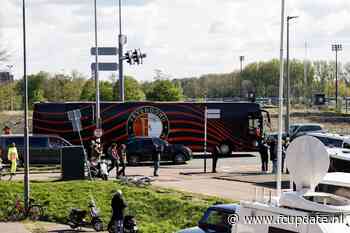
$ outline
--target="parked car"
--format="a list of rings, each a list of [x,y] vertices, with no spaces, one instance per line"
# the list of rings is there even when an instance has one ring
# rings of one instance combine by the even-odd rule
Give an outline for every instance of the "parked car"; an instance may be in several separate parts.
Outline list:
[[[50,135],[29,135],[29,156],[30,154],[29,161],[30,164],[60,164],[60,149],[67,146],[71,146],[73,145],[61,137]],[[24,138],[23,134],[12,134],[8,135],[0,135],[0,155],[4,162],[8,162],[7,156],[8,146],[13,143],[15,143],[19,154],[19,158],[20,164],[24,161],[23,155],[24,147]]]
[[[294,124],[291,124],[289,128],[289,137],[291,141],[300,136],[302,136],[308,133],[324,133],[326,132],[321,124],[311,123],[298,123]],[[273,140],[277,141],[278,136],[278,132],[268,133],[267,137],[269,140]],[[287,137],[288,136],[286,132],[282,132],[282,138],[284,141]]]
[[[156,146],[162,146],[164,150],[161,156],[161,161],[172,161],[176,164],[181,164],[191,159],[192,155],[192,151],[187,147],[182,145],[176,144],[170,144],[166,141],[159,138],[143,137],[136,137],[128,140],[126,144],[127,148],[127,156],[128,164],[135,165],[140,162],[149,161],[153,161],[153,155]]]
[[[313,123],[300,123],[296,124],[291,124],[289,128],[289,135],[292,141],[295,138],[306,134],[307,133],[313,132],[318,133],[324,133],[326,132],[321,124]]]
[[[198,223],[198,226],[196,227],[189,228],[178,231],[177,233],[209,233],[207,232],[214,233],[231,233],[231,229],[232,227],[228,221],[230,215],[234,214],[238,211],[239,207],[239,205],[235,204],[217,204],[219,205],[214,205],[208,208],[201,219]]]
[[[307,133],[306,135],[312,136],[320,140],[326,147],[333,148],[341,148],[350,149],[350,136],[346,136],[337,134],[327,133]]]

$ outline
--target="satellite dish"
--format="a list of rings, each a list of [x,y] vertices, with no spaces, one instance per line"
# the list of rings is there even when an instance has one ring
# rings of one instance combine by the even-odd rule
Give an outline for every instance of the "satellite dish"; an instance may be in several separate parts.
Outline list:
[[[286,154],[286,161],[287,167],[290,173],[291,179],[295,182],[297,191],[304,189],[310,190],[314,191],[315,188],[324,177],[327,173],[329,168],[330,163],[329,156],[326,149],[324,145],[321,141],[314,137],[310,136],[303,136],[295,139],[288,147]]]

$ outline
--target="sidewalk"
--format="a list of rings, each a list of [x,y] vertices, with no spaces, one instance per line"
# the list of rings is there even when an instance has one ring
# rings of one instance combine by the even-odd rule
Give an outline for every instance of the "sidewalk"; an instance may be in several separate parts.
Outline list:
[[[30,233],[24,226],[22,223],[16,222],[0,222],[0,231],[4,233]]]
[[[31,232],[40,233],[71,233],[76,232],[74,233],[83,232],[95,232],[93,229],[89,228],[82,228],[81,231],[76,230],[72,230],[69,226],[61,224],[52,223],[46,222],[0,222],[0,232],[3,233],[33,233]],[[100,232],[102,233],[106,232],[105,230],[104,232]]]

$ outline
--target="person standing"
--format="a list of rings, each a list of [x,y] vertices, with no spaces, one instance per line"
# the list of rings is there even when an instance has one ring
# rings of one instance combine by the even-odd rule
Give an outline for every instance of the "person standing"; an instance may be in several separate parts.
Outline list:
[[[221,151],[219,147],[217,146],[216,145],[214,152],[212,154],[212,173],[216,173],[217,171],[216,172],[217,162],[218,161],[220,154],[221,156]]]
[[[283,174],[284,172],[285,164],[286,152],[289,145],[289,139],[288,137],[283,141],[282,148],[282,163],[281,170]],[[287,168],[286,171],[287,173]]]
[[[277,171],[277,146],[278,148],[277,143],[277,141],[273,139],[271,139],[270,144],[270,159],[272,162],[272,172],[274,175]]]
[[[112,163],[109,169],[108,168],[108,173],[115,168],[116,170],[116,177],[118,180],[119,176],[118,174],[119,170],[119,164],[120,156],[119,156],[117,147],[118,147],[117,143],[112,143],[112,145],[108,148],[107,153],[110,158],[110,159]]]
[[[268,169],[268,146],[265,141],[263,138],[259,144],[259,151],[261,158],[262,168],[261,166],[262,173],[267,173]]]
[[[162,145],[154,143],[153,162],[154,160],[154,176],[159,176],[160,161],[160,157],[163,150],[162,147]]]
[[[9,179],[10,181],[15,174],[16,174],[17,164],[18,156],[18,152],[15,143],[13,143],[9,146],[8,151],[8,159],[11,163],[10,177]]]
[[[123,233],[124,228],[123,230],[124,211],[127,206],[127,204],[124,199],[121,190],[118,190],[113,197],[111,202],[112,212],[112,216],[108,225],[108,229],[111,229],[113,225],[114,224],[115,224],[117,233]]]
[[[123,176],[127,175],[125,173],[125,172],[127,160],[126,150],[126,146],[125,144],[121,144],[120,147],[119,154],[120,154],[119,158],[120,156],[119,162],[120,160],[120,164],[122,168],[118,171],[118,176],[122,175]]]

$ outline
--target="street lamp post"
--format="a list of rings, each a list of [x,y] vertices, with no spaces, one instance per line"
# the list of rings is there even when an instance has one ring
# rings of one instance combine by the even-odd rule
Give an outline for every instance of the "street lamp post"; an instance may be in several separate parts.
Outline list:
[[[286,60],[287,66],[287,71],[286,90],[286,109],[285,126],[285,130],[288,136],[289,134],[290,116],[290,73],[289,54],[289,21],[293,19],[298,18],[298,16],[287,16],[287,62]]]
[[[30,185],[29,187],[29,151],[28,118],[28,88],[27,73],[27,69],[26,42],[26,19],[25,0],[22,0],[23,33],[23,60],[24,64],[23,69],[24,73],[23,77],[24,81],[24,200],[25,208],[28,209],[29,207]]]
[[[335,66],[336,65],[335,69],[336,87],[335,93],[336,97],[336,108],[338,108],[338,51],[342,51],[342,45],[340,44],[333,44],[332,47],[332,51],[335,51],[336,57],[336,62]]]
[[[95,70],[95,79],[96,97],[96,129],[100,129],[101,125],[100,112],[100,99],[99,80],[99,72],[98,53],[99,55],[98,46],[98,40],[97,21],[97,4],[96,0],[94,0],[94,18],[95,26],[94,24],[95,30],[95,49],[96,47],[95,61],[96,65]]]
[[[122,35],[122,17],[121,4],[121,0],[119,0],[119,27],[118,46],[119,64],[119,97],[121,102],[124,102],[125,100],[124,86],[123,67],[123,59],[124,61],[123,54],[123,47],[126,42],[126,37]]]
[[[242,96],[242,76],[243,66],[243,62],[245,58],[244,56],[239,56],[240,64],[240,77],[239,81],[240,79],[239,88],[239,92],[241,98]]]

